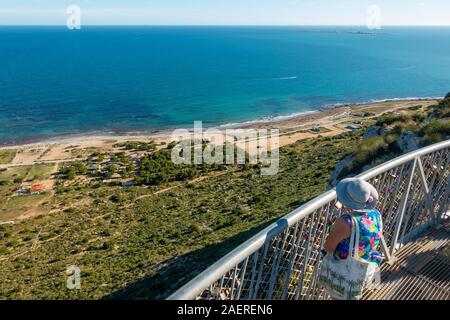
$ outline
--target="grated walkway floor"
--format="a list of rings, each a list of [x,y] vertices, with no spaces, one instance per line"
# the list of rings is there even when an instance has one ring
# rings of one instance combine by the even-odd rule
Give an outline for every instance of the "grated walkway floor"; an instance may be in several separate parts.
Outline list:
[[[443,224],[439,229],[429,229],[425,234],[414,241],[408,244],[397,253],[398,260],[393,265],[383,264],[381,272],[381,278],[382,282],[380,288],[364,295],[364,299],[391,300],[450,300],[450,219],[446,219]]]

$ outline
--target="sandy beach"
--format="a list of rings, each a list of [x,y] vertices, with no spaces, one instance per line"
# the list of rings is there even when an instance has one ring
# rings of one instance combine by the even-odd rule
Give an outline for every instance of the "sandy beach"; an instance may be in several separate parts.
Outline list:
[[[338,106],[334,108],[319,110],[315,112],[279,120],[244,123],[233,126],[233,128],[280,129],[280,146],[284,146],[299,140],[310,138],[320,135],[325,136],[332,136],[350,130],[345,127],[359,121],[363,123],[381,114],[394,111],[399,112],[403,109],[419,105],[425,107],[435,104],[437,100],[394,100],[381,102]],[[152,140],[161,145],[170,143],[172,130],[168,130],[155,133],[130,133],[125,135],[99,134],[61,137],[28,144],[3,147],[0,150],[12,149],[16,151],[15,157],[8,163],[0,164],[0,168],[24,165],[31,165],[37,163],[56,163],[81,159],[90,152],[102,150],[107,151],[114,151],[116,143],[128,141],[148,141]],[[362,116],[368,112],[369,116]],[[317,132],[310,129],[316,128]],[[225,129],[223,126],[218,129]]]

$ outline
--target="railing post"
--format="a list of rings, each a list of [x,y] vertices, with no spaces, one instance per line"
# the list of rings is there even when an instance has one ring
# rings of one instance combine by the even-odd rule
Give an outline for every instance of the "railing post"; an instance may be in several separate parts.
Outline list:
[[[391,255],[391,254],[388,247],[384,236],[382,236],[381,239],[381,247],[382,251],[386,258],[387,263],[391,264],[392,265],[396,260],[396,258],[392,256]]]
[[[448,207],[448,202],[450,195],[450,176],[449,176],[445,192],[440,209],[440,212],[438,218],[440,223],[445,213],[446,214]]]
[[[447,182],[444,195],[442,200],[440,204],[439,211],[437,218],[438,219],[438,223],[441,223],[443,217],[447,212],[448,206],[448,202],[450,195],[450,173],[447,178]],[[445,171],[450,165],[450,156],[447,156],[447,160],[444,166],[440,168],[443,168],[442,176],[443,174],[442,181],[444,181],[445,177]],[[448,149],[445,150],[449,151]]]
[[[406,208],[409,195],[414,175],[415,167],[416,169],[417,158],[415,158],[413,162],[412,166],[408,174],[408,181],[404,196],[403,196],[399,210],[397,222],[394,234],[393,242],[392,242],[390,250],[391,263],[393,262],[392,259],[394,256],[395,249],[396,247],[402,224]]]
[[[438,222],[437,221],[436,215],[434,209],[434,203],[431,197],[430,191],[428,185],[421,158],[419,157],[417,160],[419,166],[419,170],[421,177],[422,182],[423,184],[426,201],[426,205],[431,216],[432,222],[435,228],[436,227],[437,227]]]

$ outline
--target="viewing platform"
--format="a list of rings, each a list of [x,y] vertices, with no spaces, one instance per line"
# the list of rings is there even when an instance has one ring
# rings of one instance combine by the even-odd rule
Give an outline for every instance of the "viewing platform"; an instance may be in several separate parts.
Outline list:
[[[450,139],[437,144],[423,148],[389,161],[358,176],[374,185],[378,190],[380,198],[377,206],[383,216],[384,228],[381,249],[385,258],[381,268],[381,284],[378,289],[364,294],[364,299],[400,300],[425,299],[450,299],[450,214],[449,210],[450,178]],[[300,207],[263,230],[218,261],[173,294],[169,299],[266,300],[312,300],[329,298],[318,282],[322,259],[321,250],[331,225],[341,213],[335,190],[331,190]]]

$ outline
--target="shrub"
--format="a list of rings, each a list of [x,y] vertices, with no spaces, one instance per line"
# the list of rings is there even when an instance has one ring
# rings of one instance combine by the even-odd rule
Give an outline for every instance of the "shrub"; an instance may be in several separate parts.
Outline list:
[[[423,141],[425,145],[429,145],[437,143],[442,141],[446,139],[445,136],[439,133],[433,133],[431,134],[426,134],[423,139]]]
[[[375,159],[383,155],[388,150],[389,146],[383,137],[378,136],[365,139],[356,147],[353,153],[354,159],[350,164],[343,168],[339,176],[341,178],[351,173],[355,173],[360,171],[364,166],[369,164]],[[395,136],[398,140],[398,135],[392,135],[390,139],[391,143],[396,141]]]
[[[445,140],[450,134],[450,121],[445,119],[434,119],[423,127],[420,133],[423,137],[424,144],[427,145],[436,143]]]
[[[388,113],[379,117],[376,123],[377,126],[380,126],[385,127],[397,122],[403,122],[403,123],[407,122],[411,119],[410,117],[406,115],[401,115],[392,113]]]
[[[248,210],[242,206],[238,206],[233,209],[233,214],[237,215],[238,216],[246,215],[248,214]]]
[[[355,155],[356,160],[361,163],[366,163],[375,157],[380,156],[383,151],[387,148],[387,145],[383,138],[384,137],[372,137],[362,141],[357,148]]]
[[[424,136],[428,135],[439,134],[446,136],[450,135],[450,121],[443,119],[434,119],[431,121],[421,129]]]
[[[386,135],[384,139],[385,139],[386,143],[390,145],[396,142],[397,142],[400,137],[400,135],[396,133],[390,133]]]
[[[201,233],[202,231],[201,227],[197,224],[195,222],[191,227],[192,231],[197,233]]]
[[[434,111],[435,116],[442,119],[442,118],[446,118],[450,117],[450,96],[449,98],[450,92],[444,99],[439,102],[439,104],[433,107],[432,108],[433,113]]]
[[[86,165],[82,162],[78,161],[62,167],[59,170],[59,175],[60,173],[63,177],[63,178],[68,180],[72,180],[78,175],[83,175],[87,174],[87,169]]]
[[[407,109],[411,110],[416,111],[420,109],[421,107],[422,109],[422,105],[417,105],[415,106],[410,107]]]
[[[412,115],[412,119],[416,122],[421,122],[426,118],[426,114],[422,112],[418,112]]]
[[[118,204],[125,202],[125,200],[126,200],[124,196],[120,195],[112,195],[110,198],[111,201],[115,203],[120,203]]]
[[[405,126],[401,123],[397,123],[394,127],[390,132],[391,133],[397,135],[401,135],[405,129]]]
[[[23,178],[16,178],[12,181],[15,183],[22,183],[23,182]]]

